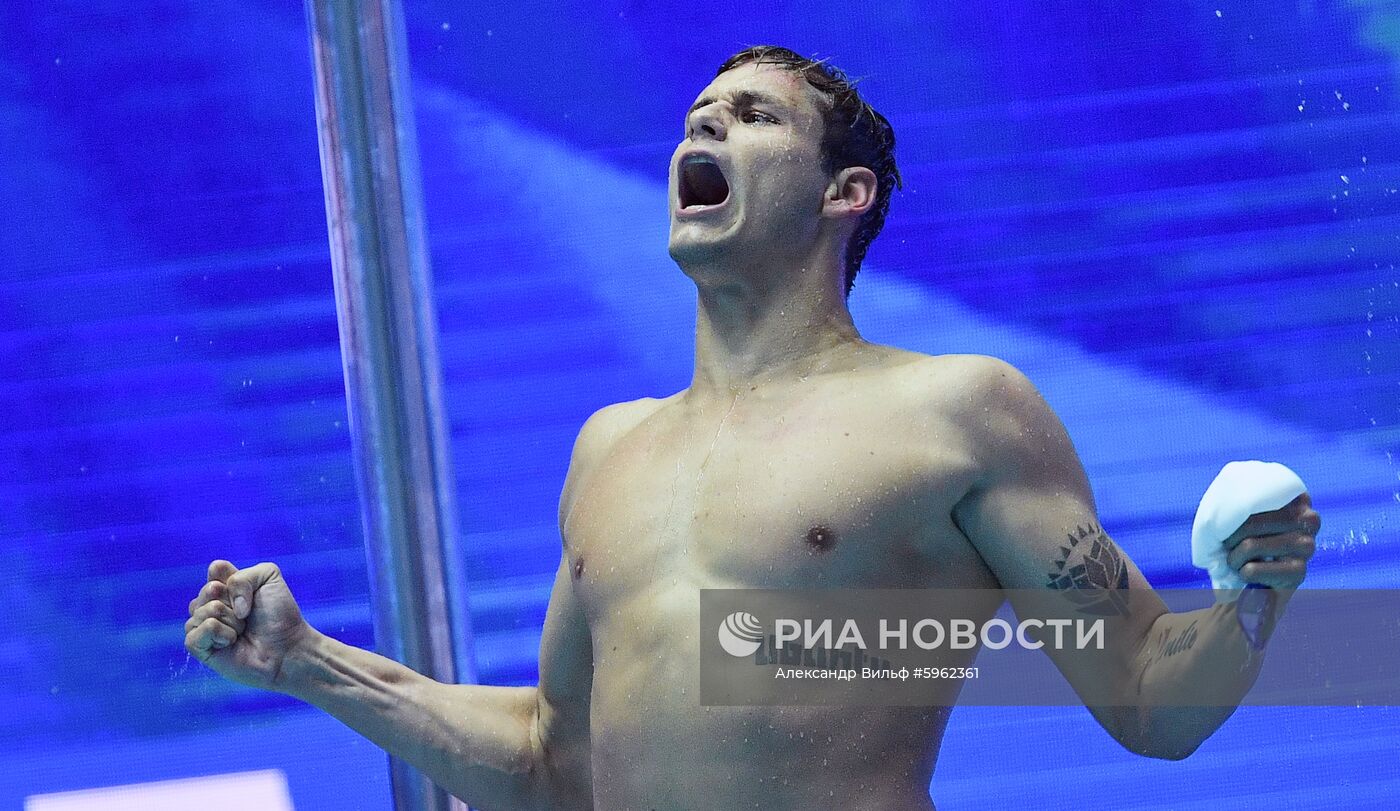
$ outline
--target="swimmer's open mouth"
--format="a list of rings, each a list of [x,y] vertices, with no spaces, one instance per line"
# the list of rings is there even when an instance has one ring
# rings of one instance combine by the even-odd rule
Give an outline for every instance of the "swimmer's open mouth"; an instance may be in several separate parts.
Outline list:
[[[679,170],[678,187],[680,205],[682,209],[719,205],[727,200],[729,193],[729,186],[721,170],[712,157],[705,155],[691,155],[683,159]]]

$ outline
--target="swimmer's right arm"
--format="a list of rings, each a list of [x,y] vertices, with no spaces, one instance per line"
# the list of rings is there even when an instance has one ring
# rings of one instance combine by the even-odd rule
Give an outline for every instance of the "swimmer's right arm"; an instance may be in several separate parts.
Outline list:
[[[305,623],[277,567],[269,562],[239,570],[227,561],[215,561],[210,568],[210,579],[192,606],[186,634],[186,649],[217,672],[234,681],[291,695],[327,712],[396,757],[414,766],[455,796],[481,809],[592,809],[588,751],[588,691],[591,680],[591,652],[582,618],[577,615],[566,573],[556,583],[543,634],[540,687],[502,687],[440,683],[386,657],[337,641]],[[573,665],[577,673],[558,672]],[[570,702],[581,693],[579,705]]]
[[[190,604],[185,643],[191,654],[225,677],[244,684],[286,693],[323,709],[472,806],[484,809],[592,809],[592,791],[589,722],[593,667],[591,638],[564,558],[558,568],[542,634],[537,688],[441,684],[385,657],[334,640],[306,624],[278,568],[269,562],[239,570],[226,560],[210,564],[206,585]],[[587,422],[576,442],[560,504],[561,531],[584,479],[619,435],[635,425],[656,401],[639,401],[605,408]]]

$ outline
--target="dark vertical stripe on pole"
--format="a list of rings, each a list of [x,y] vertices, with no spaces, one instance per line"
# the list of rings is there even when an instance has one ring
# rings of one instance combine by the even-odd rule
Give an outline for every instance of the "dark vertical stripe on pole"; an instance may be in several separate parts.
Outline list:
[[[474,681],[470,631],[456,530],[448,436],[442,404],[430,267],[426,251],[417,151],[408,86],[408,65],[401,9],[395,0],[305,0],[315,65],[319,141],[353,450],[373,595],[376,645],[381,652],[441,682]],[[401,761],[390,760],[395,808],[401,811],[442,811],[466,808]]]

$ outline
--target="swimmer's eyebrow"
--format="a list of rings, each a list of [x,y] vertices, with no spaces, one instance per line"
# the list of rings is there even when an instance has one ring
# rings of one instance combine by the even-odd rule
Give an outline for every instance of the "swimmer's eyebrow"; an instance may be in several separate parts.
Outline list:
[[[731,104],[738,108],[749,108],[758,105],[786,110],[785,105],[775,97],[759,91],[741,90],[730,94]],[[687,112],[687,117],[698,109],[718,101],[715,97],[706,96],[696,101]]]

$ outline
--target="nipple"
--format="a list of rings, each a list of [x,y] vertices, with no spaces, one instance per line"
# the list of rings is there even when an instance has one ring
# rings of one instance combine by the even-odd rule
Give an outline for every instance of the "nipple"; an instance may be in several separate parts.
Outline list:
[[[836,532],[824,526],[819,525],[811,528],[804,539],[813,551],[824,553],[833,548],[837,541]]]

